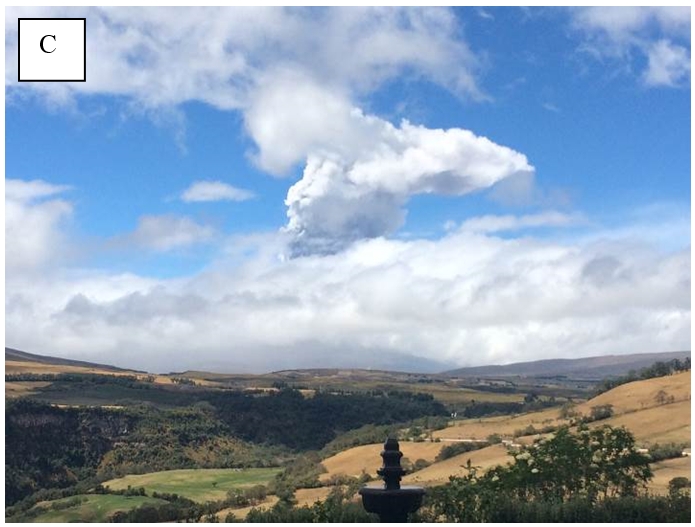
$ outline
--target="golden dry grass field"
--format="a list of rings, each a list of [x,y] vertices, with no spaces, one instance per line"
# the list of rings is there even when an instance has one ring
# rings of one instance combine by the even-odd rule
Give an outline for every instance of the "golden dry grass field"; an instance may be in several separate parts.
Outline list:
[[[357,477],[364,472],[375,477],[377,469],[381,466],[382,461],[380,454],[383,449],[383,443],[354,447],[339,453],[326,459],[321,463],[328,471],[320,475],[320,480],[325,483],[332,477],[340,474]],[[446,443],[420,442],[408,442],[402,441],[399,446],[405,457],[412,463],[419,459],[423,459],[432,462]]]
[[[98,368],[69,365],[53,364],[30,361],[25,361],[5,360],[5,374],[12,374],[26,373],[47,374],[72,373],[111,375],[138,375],[138,372],[124,371],[117,371]]]
[[[45,387],[51,384],[51,382],[43,381],[24,381],[20,382],[5,382],[5,397],[8,398],[19,397],[34,394],[36,389]]]
[[[690,401],[682,401],[661,406],[618,415],[611,418],[593,423],[589,426],[600,426],[604,424],[608,424],[615,427],[624,426],[633,433],[639,446],[647,447],[656,443],[690,443],[691,429]]]
[[[585,415],[589,415],[593,406],[612,404],[615,413],[613,417],[591,423],[592,427],[607,425],[618,427],[623,426],[632,432],[639,447],[648,447],[657,443],[690,443],[691,433],[690,381],[692,374],[688,371],[669,376],[639,381],[623,385],[579,405],[574,409]],[[567,424],[567,420],[561,419],[559,409],[549,409],[543,411],[514,416],[506,416],[458,421],[445,429],[434,432],[434,437],[444,439],[484,439],[494,433],[509,439],[531,424],[537,429],[547,426]],[[451,475],[464,475],[467,460],[484,469],[502,463],[511,461],[503,446],[498,445],[464,454],[432,465],[405,477],[404,482],[431,485],[445,483]],[[671,478],[678,476],[690,477],[690,457],[654,463],[655,479],[650,487],[661,492]],[[538,435],[515,438],[516,442],[530,444]]]
[[[299,489],[295,490],[295,498],[297,501],[297,506],[301,507],[305,505],[312,506],[316,502],[325,500],[333,489],[330,487],[317,487],[319,488]]]
[[[669,399],[673,396],[673,402],[690,401],[691,389],[691,372],[687,371],[672,375],[628,383],[617,387],[577,406],[576,409],[584,414],[589,414],[592,406],[611,404],[616,415],[631,411],[641,410],[662,405],[658,393],[663,392],[662,397]]]
[[[547,410],[512,416],[504,416],[456,421],[448,427],[434,432],[432,437],[443,439],[471,439],[484,440],[494,433],[504,437],[510,437],[518,430],[522,430],[531,424],[538,429],[548,425],[555,425],[564,421],[559,418],[560,411],[556,407]]]
[[[510,463],[513,459],[504,445],[499,444],[474,451],[461,454],[437,463],[404,477],[403,483],[427,486],[436,485],[448,482],[450,476],[463,476],[469,473],[466,467],[470,460],[470,465],[481,471],[500,465]]]
[[[649,485],[650,491],[659,494],[668,494],[668,484],[670,480],[676,477],[686,477],[690,480],[691,472],[691,456],[666,460],[651,464],[651,467],[654,473],[654,477]]]
[[[53,364],[31,361],[5,360],[5,375],[26,373],[39,374],[50,374],[54,375],[66,373],[89,374],[120,376],[134,376],[139,380],[152,379],[155,384],[174,385],[173,379],[179,375],[159,375],[125,370],[121,371],[93,367],[59,364]],[[11,386],[11,390],[5,389],[5,396],[10,397],[24,395],[28,395],[30,390],[27,386],[39,387],[38,382],[28,381],[12,381]],[[215,387],[224,385],[219,382],[203,379],[194,379],[197,385]],[[47,386],[51,382],[46,382],[43,386]]]
[[[216,515],[219,521],[223,523],[228,513],[233,513],[238,520],[244,520],[250,511],[255,508],[258,509],[268,509],[273,507],[279,500],[275,495],[271,495],[261,502],[253,506],[238,508],[229,508],[220,510]]]

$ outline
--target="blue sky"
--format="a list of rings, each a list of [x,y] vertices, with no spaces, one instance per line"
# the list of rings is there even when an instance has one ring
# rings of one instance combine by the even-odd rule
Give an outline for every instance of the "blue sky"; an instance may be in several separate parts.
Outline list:
[[[313,365],[439,369],[446,366],[618,353],[663,351],[690,348],[690,8],[549,9],[485,8],[414,10],[192,10],[184,16],[166,9],[6,9],[6,345],[35,352],[83,358],[157,370],[196,367],[254,371]],[[87,16],[87,83],[16,83],[16,19],[20,16]]]

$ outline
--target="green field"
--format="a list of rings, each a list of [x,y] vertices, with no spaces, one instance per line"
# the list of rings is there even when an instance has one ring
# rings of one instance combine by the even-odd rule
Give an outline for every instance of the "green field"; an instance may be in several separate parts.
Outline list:
[[[267,483],[282,469],[276,468],[252,468],[250,469],[187,469],[164,471],[138,475],[131,475],[105,482],[104,486],[115,490],[143,487],[149,495],[155,491],[161,493],[175,493],[201,503],[225,498],[228,490],[239,487],[245,487]]]
[[[47,509],[32,519],[31,522],[52,523],[83,522],[106,522],[113,513],[132,509],[146,504],[155,505],[167,503],[163,500],[142,496],[100,495],[88,495],[80,495],[38,504],[37,508]],[[72,501],[80,501],[76,504],[69,505]],[[14,518],[7,518],[7,522],[12,522]]]

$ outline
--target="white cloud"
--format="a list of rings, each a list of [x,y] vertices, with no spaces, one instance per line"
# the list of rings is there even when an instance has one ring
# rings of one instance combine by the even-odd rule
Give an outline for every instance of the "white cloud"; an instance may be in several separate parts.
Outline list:
[[[478,217],[467,220],[462,223],[460,227],[461,231],[466,231],[482,233],[493,233],[505,231],[515,231],[528,228],[545,227],[561,227],[577,225],[585,222],[583,216],[576,214],[569,214],[551,211],[541,213],[519,216],[510,215],[500,216],[491,215]]]
[[[187,217],[166,214],[164,215],[146,215],[139,218],[137,227],[133,232],[125,237],[126,242],[137,246],[155,251],[162,252],[185,247],[209,241],[213,236],[215,231],[212,227],[199,224]]]
[[[534,171],[523,154],[462,129],[436,130],[414,125],[404,120],[398,128],[378,118],[344,106],[335,120],[343,123],[339,136],[348,140],[339,144],[329,133],[322,144],[312,145],[302,179],[289,189],[286,201],[289,221],[286,230],[295,235],[295,254],[328,253],[340,250],[356,240],[388,235],[401,226],[405,217],[404,205],[412,195],[423,194],[462,195],[491,186],[506,178]]]
[[[5,195],[7,199],[24,203],[27,203],[44,198],[60,194],[70,189],[68,185],[56,185],[40,180],[27,181],[15,179],[7,179],[5,182]]]
[[[297,235],[298,253],[335,250],[352,241],[391,233],[403,223],[405,202],[412,194],[433,193],[460,195],[485,187],[516,173],[532,170],[523,155],[461,129],[431,130],[405,123],[398,127],[358,110],[351,100],[375,89],[390,78],[403,74],[436,82],[458,95],[480,100],[485,99],[475,80],[477,60],[461,37],[457,17],[448,9],[145,9],[89,9],[88,50],[96,56],[86,83],[16,84],[13,47],[17,43],[12,24],[6,26],[9,60],[6,75],[9,96],[29,90],[56,101],[66,101],[77,94],[105,94],[125,96],[131,107],[148,115],[173,116],[180,141],[183,135],[178,104],[195,99],[221,109],[237,109],[243,113],[245,127],[258,148],[253,157],[263,170],[283,176],[299,162],[306,161],[303,179],[288,192],[288,230]],[[85,14],[84,8],[50,11],[52,16]],[[9,12],[8,19],[35,12],[18,10]]]
[[[408,70],[444,85],[459,94],[479,98],[484,98],[474,79],[478,61],[460,38],[456,17],[450,10],[435,8],[420,9],[400,8],[365,9],[277,8],[33,8],[8,8],[6,15],[6,82],[10,93],[28,91],[65,103],[76,94],[106,94],[127,96],[146,107],[166,107],[192,100],[202,101],[221,109],[244,109],[260,75],[282,64],[355,92],[369,91],[400,72]],[[16,82],[16,17],[49,16],[54,17],[87,16],[88,81],[84,83],[20,84]]]
[[[574,9],[574,22],[583,29],[602,32],[605,36],[616,42],[630,42],[635,40],[640,32],[653,25],[663,31],[670,32],[689,39],[691,14],[689,7],[655,7],[643,6],[641,7],[591,7]]]
[[[647,86],[666,86],[673,87],[687,85],[690,71],[690,30],[691,18],[690,7],[596,7],[576,8],[572,9],[572,23],[574,28],[584,34],[585,38],[584,50],[590,52],[600,58],[618,58],[626,64],[626,68],[629,72],[636,62],[633,54],[648,59],[648,65],[641,75],[642,79]]]
[[[15,275],[8,277],[6,301],[8,345],[37,352],[67,355],[160,371],[188,368],[217,368],[228,371],[265,371],[272,368],[341,364],[390,366],[412,364],[410,357],[459,365],[690,348],[690,256],[687,239],[676,249],[665,251],[650,243],[636,242],[598,231],[595,237],[566,243],[552,239],[532,237],[504,239],[489,233],[460,229],[435,240],[396,241],[379,238],[357,242],[340,254],[283,260],[275,256],[282,239],[260,241],[259,252],[231,265],[225,257],[198,274],[173,280],[157,280],[128,275],[59,270],[27,280]],[[506,225],[564,224],[560,216],[528,217],[505,219]],[[243,241],[245,253],[253,241]]]
[[[675,45],[666,40],[660,40],[650,46],[648,52],[648,67],[644,74],[644,80],[647,85],[652,86],[658,86],[660,85],[673,87],[682,85],[689,80],[690,72],[690,56],[688,50],[681,46]]]
[[[245,189],[241,189],[219,181],[196,181],[181,194],[181,200],[185,202],[200,202],[223,201],[244,201],[254,197],[254,193]]]
[[[66,238],[63,233],[64,223],[70,219],[72,214],[72,206],[68,201],[54,197],[65,192],[70,187],[59,185],[54,185],[41,180],[25,181],[8,178],[5,182],[5,263],[8,276],[14,273],[26,273],[40,268],[50,262],[57,263],[59,259],[65,257],[69,250]]]

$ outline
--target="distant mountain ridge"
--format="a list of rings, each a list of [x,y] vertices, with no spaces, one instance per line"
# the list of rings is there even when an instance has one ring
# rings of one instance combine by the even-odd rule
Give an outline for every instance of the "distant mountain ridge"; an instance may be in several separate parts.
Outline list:
[[[471,377],[493,378],[498,377],[526,377],[531,378],[564,377],[577,380],[598,381],[611,377],[625,375],[631,370],[638,370],[650,366],[659,361],[668,361],[676,358],[682,360],[691,355],[690,351],[599,356],[575,359],[551,359],[500,365],[493,365],[459,368],[438,373],[432,373],[432,364],[422,364],[424,371],[417,372],[413,371],[391,370],[384,368],[295,368],[276,371],[275,374],[290,376],[295,375],[305,375],[318,372],[345,376],[360,374],[376,378],[384,374],[395,374],[407,377],[422,375],[426,376]],[[98,369],[116,372],[147,373],[145,371],[77,360],[34,354],[5,347],[5,361],[20,361]],[[204,370],[212,373],[217,370]]]
[[[117,372],[132,372],[145,373],[136,370],[121,368],[115,366],[70,359],[34,354],[6,347],[5,350],[5,361],[14,361],[35,362],[45,364],[71,366],[100,369]]]
[[[626,375],[631,369],[636,371],[649,366],[659,361],[668,361],[674,359],[682,360],[691,355],[691,351],[679,351],[677,352],[649,353],[640,354],[599,356],[573,359],[552,359],[508,364],[460,368],[443,372],[443,375],[455,377],[545,377],[564,376],[572,379],[583,380],[601,380],[608,377]]]

